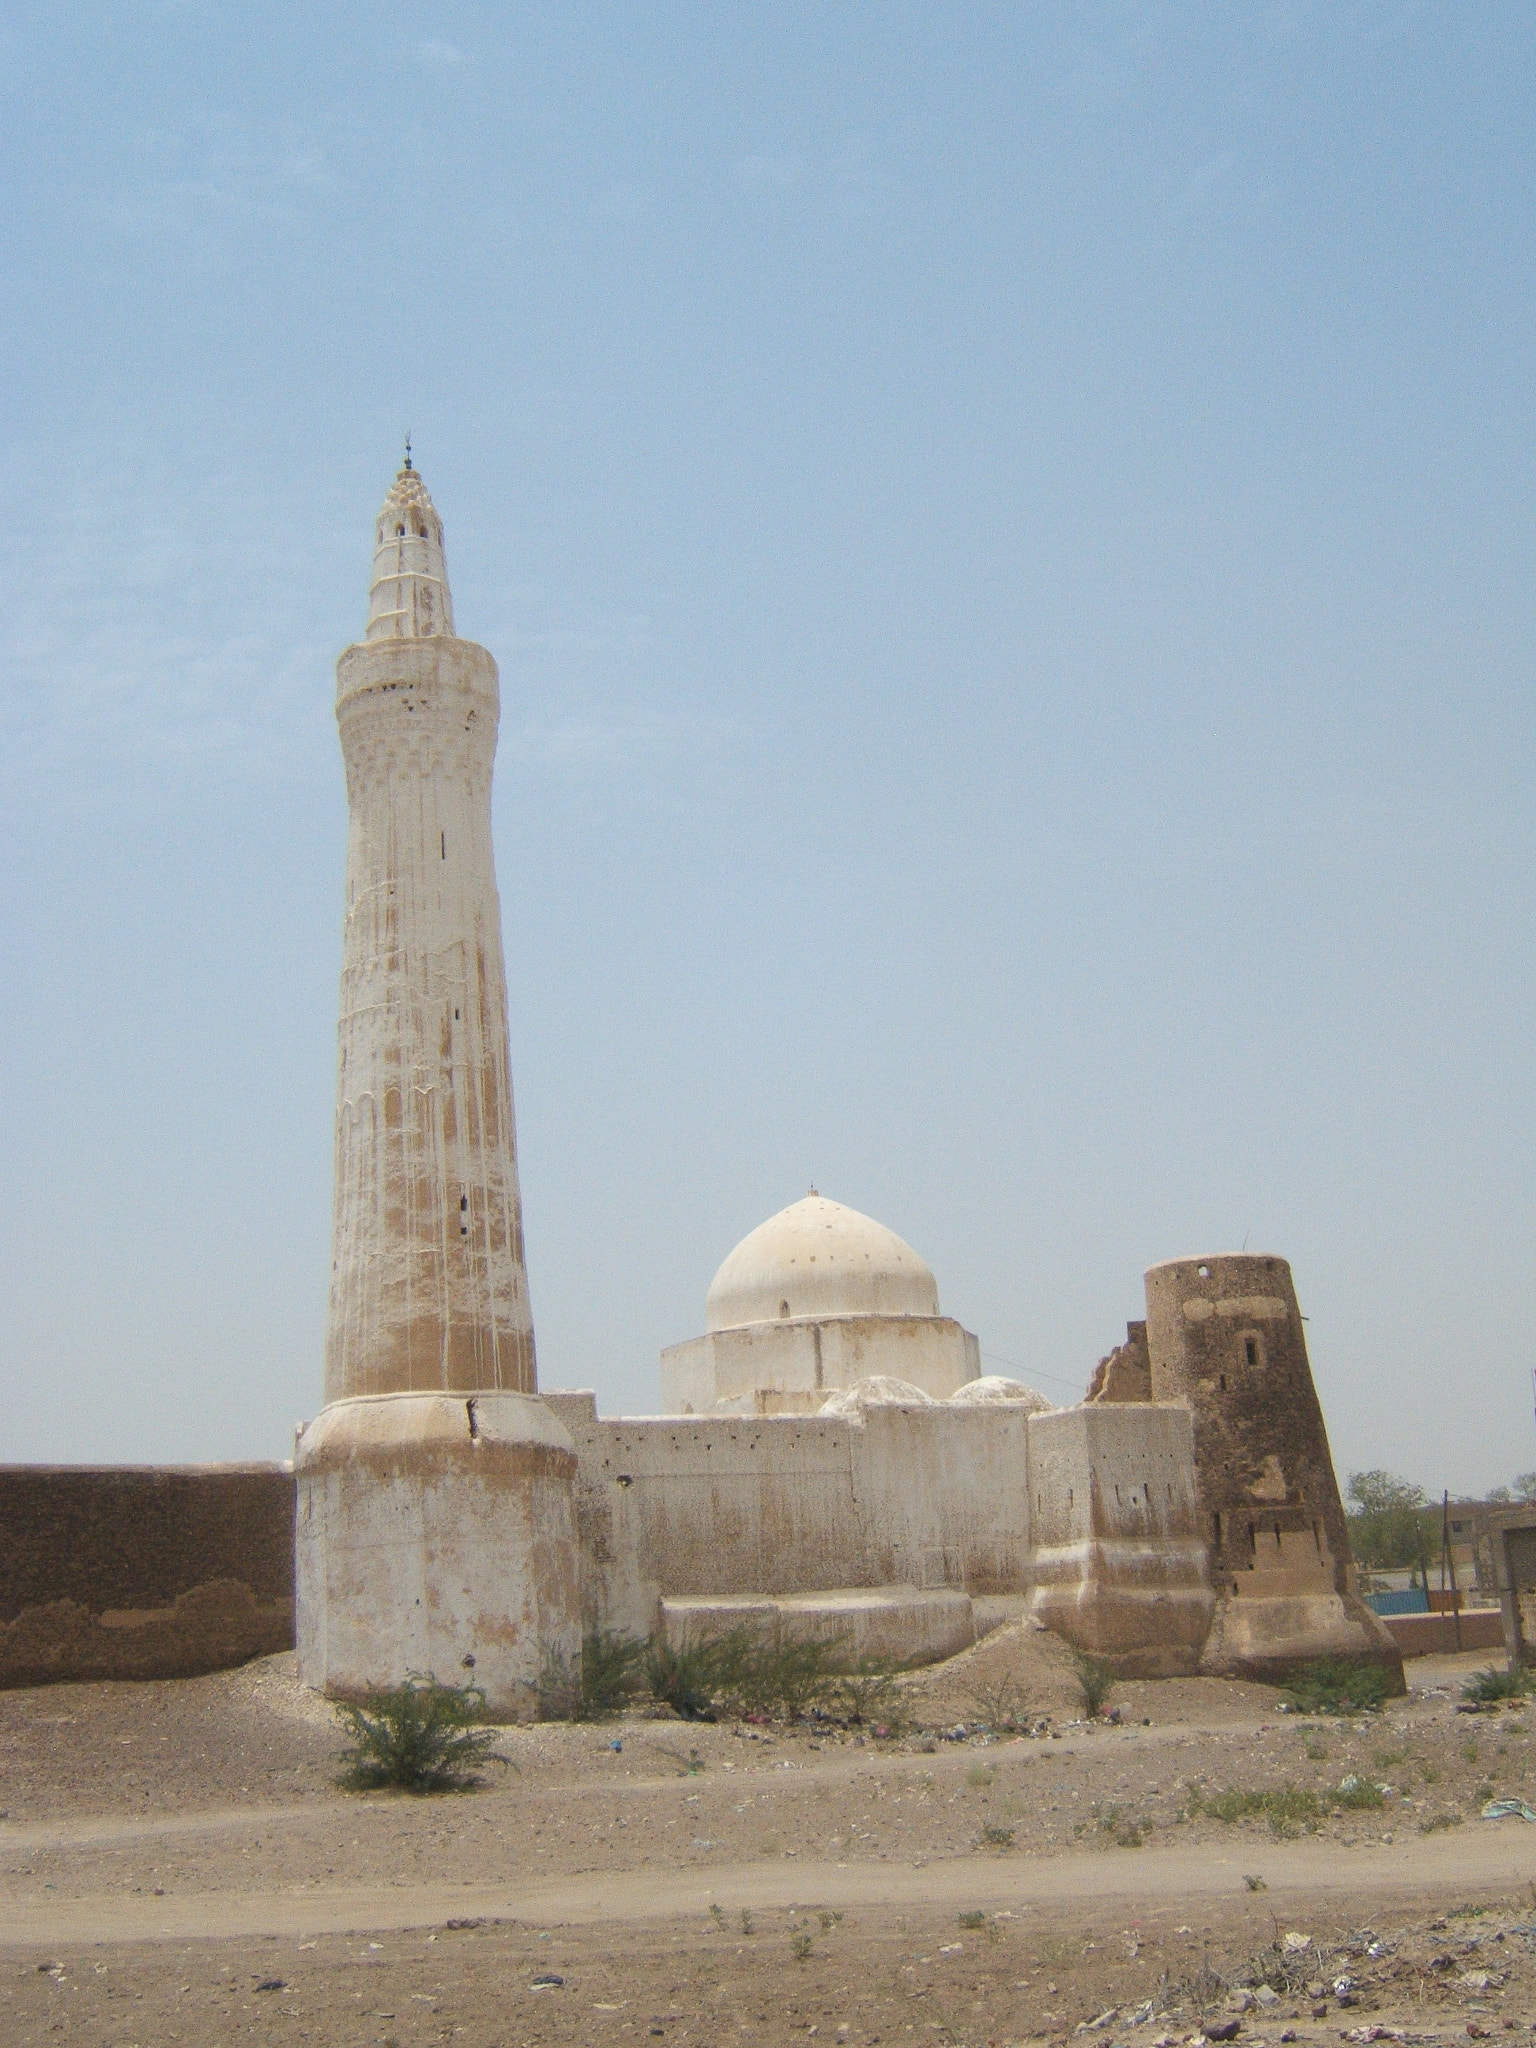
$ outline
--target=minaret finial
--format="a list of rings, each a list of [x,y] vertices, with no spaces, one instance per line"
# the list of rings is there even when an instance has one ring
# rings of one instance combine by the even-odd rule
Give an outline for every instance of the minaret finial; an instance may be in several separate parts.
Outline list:
[[[404,468],[407,472],[412,470],[412,441],[411,432],[408,428],[405,435]]]

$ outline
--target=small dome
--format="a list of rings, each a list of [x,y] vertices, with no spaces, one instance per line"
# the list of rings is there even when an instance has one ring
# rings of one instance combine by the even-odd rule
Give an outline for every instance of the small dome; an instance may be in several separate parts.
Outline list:
[[[1008,1404],[1024,1406],[1031,1412],[1052,1412],[1055,1406],[1036,1391],[1017,1379],[999,1375],[985,1375],[963,1384],[950,1398],[952,1404],[975,1405]]]
[[[854,1385],[837,1390],[826,1399],[818,1412],[828,1416],[858,1414],[870,1406],[887,1405],[936,1405],[930,1395],[912,1383],[885,1375],[873,1375],[857,1381]]]
[[[868,1217],[813,1192],[760,1225],[737,1245],[718,1269],[706,1300],[706,1328],[709,1332],[780,1320],[875,1315],[936,1317],[939,1313],[936,1283],[931,1270],[915,1251],[894,1233]]]

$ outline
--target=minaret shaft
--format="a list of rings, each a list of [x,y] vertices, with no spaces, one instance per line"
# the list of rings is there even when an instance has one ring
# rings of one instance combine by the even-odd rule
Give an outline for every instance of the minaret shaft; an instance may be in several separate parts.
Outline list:
[[[323,1410],[295,1443],[296,1646],[302,1680],[340,1699],[362,1699],[423,1673],[474,1681],[498,1719],[536,1715],[547,1670],[579,1670],[582,1627],[571,1436],[538,1397],[517,1173],[503,954],[489,812],[500,703],[496,663],[483,647],[454,637],[440,523],[419,476],[406,463],[378,517],[367,636],[337,661],[337,710],[350,810],[338,1059],[333,1257]]]
[[[491,837],[490,797],[499,712],[498,672],[489,653],[470,641],[393,631],[346,650],[338,664],[337,708],[350,808],[336,1115],[333,1254],[325,1399],[402,1392],[537,1390],[517,1173],[500,916]],[[415,472],[403,472],[379,520],[379,555],[398,547],[391,528],[407,519],[430,528],[441,564],[441,530]]]

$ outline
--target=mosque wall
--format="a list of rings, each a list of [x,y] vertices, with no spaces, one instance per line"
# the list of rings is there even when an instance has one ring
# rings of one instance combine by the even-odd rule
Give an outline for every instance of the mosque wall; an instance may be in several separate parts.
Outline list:
[[[1110,1660],[1124,1675],[1185,1675],[1197,1669],[1214,1610],[1196,1494],[1193,1430],[1187,1407],[1112,1401],[1057,1410],[1030,1418],[1030,1480],[1036,1532],[1031,1610],[1046,1626],[1087,1652]]]
[[[1170,1674],[1197,1670],[1214,1609],[1196,1500],[1191,1419],[1186,1408],[1120,1402],[1037,1414],[1007,1403],[976,1406],[873,1404],[854,1416],[602,1420],[589,1394],[548,1397],[577,1445],[576,1499],[585,1624],[646,1636],[663,1620],[662,1603],[741,1603],[883,1587],[1026,1598],[1045,1625],[1123,1670]]]
[[[190,1467],[0,1466],[0,1688],[70,1680],[193,1676],[294,1647],[294,1480],[290,1469],[276,1463]]]
[[[950,1317],[840,1315],[828,1318],[765,1322],[711,1332],[661,1353],[661,1391],[669,1412],[703,1414],[726,1402],[742,1403],[744,1413],[814,1412],[825,1395],[877,1375],[905,1381],[941,1401],[980,1373],[979,1340]]]

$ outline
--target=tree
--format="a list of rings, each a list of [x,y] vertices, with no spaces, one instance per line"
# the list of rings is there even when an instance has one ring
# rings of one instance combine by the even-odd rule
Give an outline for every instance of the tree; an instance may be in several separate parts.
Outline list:
[[[1506,1505],[1536,1501],[1536,1472],[1517,1474],[1511,1485],[1491,1488],[1486,1497],[1488,1505]]]
[[[1371,1569],[1384,1570],[1425,1567],[1432,1542],[1438,1549],[1439,1531],[1428,1528],[1436,1511],[1430,1508],[1423,1488],[1386,1471],[1377,1469],[1350,1474],[1346,1490],[1351,1506],[1347,1518],[1351,1543],[1357,1562]]]

